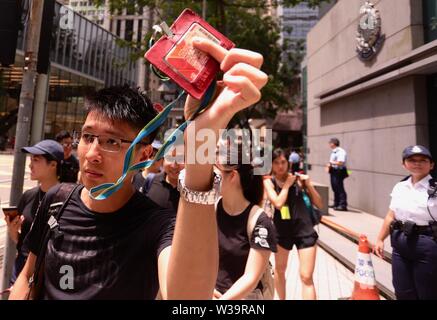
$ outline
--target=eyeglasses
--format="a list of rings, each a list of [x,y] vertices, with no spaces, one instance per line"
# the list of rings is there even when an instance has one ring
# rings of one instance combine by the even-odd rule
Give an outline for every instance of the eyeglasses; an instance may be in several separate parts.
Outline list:
[[[72,143],[62,143],[62,146],[66,148],[69,147],[70,147],[74,144]]]
[[[95,135],[87,132],[78,133],[81,142],[86,146],[90,147],[94,143],[94,139],[97,138],[98,144],[103,151],[110,152],[120,152],[122,143],[132,143],[133,141],[118,138],[106,135]],[[148,144],[144,142],[140,142],[137,144],[148,145]]]

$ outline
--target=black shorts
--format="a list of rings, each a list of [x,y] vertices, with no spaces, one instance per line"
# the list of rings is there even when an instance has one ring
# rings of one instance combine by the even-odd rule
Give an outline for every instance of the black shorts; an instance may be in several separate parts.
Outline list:
[[[315,231],[315,233],[309,236],[301,237],[292,237],[294,238],[286,237],[279,237],[278,240],[278,244],[283,248],[287,250],[292,250],[294,245],[295,245],[298,250],[313,247],[316,243],[318,239],[318,235]]]

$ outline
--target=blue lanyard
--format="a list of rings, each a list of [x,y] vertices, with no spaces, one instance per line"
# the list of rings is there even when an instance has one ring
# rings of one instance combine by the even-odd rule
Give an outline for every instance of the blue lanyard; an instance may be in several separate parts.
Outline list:
[[[115,183],[107,183],[91,188],[88,195],[93,199],[98,200],[102,200],[106,199],[121,188],[124,181],[128,173],[132,171],[138,171],[139,169],[148,168],[154,163],[165,156],[172,146],[183,133],[190,123],[203,111],[208,107],[214,95],[216,87],[216,82],[213,80],[199,106],[195,111],[192,116],[176,129],[172,133],[165,141],[161,148],[158,151],[154,159],[132,164],[135,153],[135,146],[143,139],[149,135],[161,126],[167,118],[170,112],[175,106],[177,101],[186,95],[185,91],[182,91],[176,99],[165,107],[161,113],[160,113],[141,130],[130,146],[125,156],[123,168],[123,173]]]

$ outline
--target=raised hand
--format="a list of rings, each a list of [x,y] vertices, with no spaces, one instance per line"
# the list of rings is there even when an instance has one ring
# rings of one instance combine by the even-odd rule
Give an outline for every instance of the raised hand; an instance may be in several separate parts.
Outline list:
[[[285,182],[284,181],[284,186],[282,187],[286,188],[290,188],[294,183],[297,178],[297,177],[293,175],[290,173],[289,173],[287,178]]]
[[[259,70],[263,62],[263,57],[259,54],[251,51],[240,49],[235,49],[227,50],[211,41],[201,38],[197,38],[192,42],[195,47],[209,54],[220,63],[220,68],[224,73],[223,80],[218,83],[218,92],[211,107],[205,113],[200,116],[196,122],[201,127],[207,127],[224,128],[235,113],[252,105],[259,101],[261,97],[261,88],[267,83],[268,79],[267,75],[263,72]],[[188,96],[185,107],[185,117],[188,118],[200,102]]]

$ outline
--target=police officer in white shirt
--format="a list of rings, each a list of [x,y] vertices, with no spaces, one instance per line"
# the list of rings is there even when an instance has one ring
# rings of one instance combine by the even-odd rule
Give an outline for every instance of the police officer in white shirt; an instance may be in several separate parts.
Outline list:
[[[434,161],[430,152],[423,146],[418,145],[408,147],[402,152],[403,166],[412,175],[396,184],[391,194],[391,201],[387,215],[378,237],[374,252],[382,258],[384,246],[383,241],[390,233],[391,239],[391,244],[393,248],[392,257],[393,284],[395,289],[395,293],[398,300],[437,299],[437,199],[435,181],[430,174],[434,167]]]
[[[334,210],[343,211],[347,211],[347,195],[344,186],[344,179],[348,177],[347,169],[346,164],[347,155],[345,150],[340,147],[340,141],[336,138],[330,138],[329,145],[332,150],[330,157],[330,161],[327,165],[326,169],[330,174],[331,186],[333,190],[334,194],[334,205],[332,206]]]

